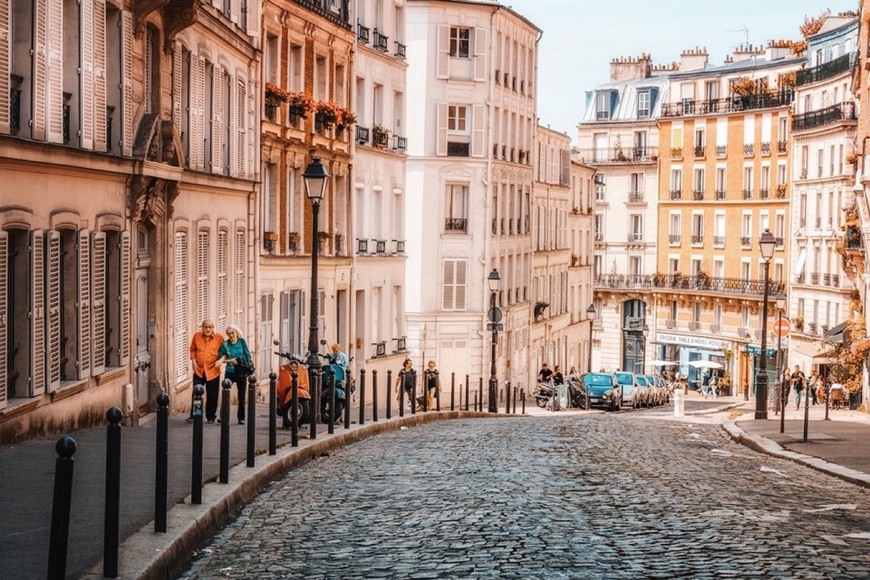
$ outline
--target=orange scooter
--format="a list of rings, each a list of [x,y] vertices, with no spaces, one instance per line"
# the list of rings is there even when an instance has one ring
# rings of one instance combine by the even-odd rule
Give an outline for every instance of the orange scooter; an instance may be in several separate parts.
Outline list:
[[[292,426],[292,372],[297,371],[297,389],[298,393],[297,416],[300,425],[308,422],[311,404],[311,399],[307,369],[299,358],[288,353],[275,352],[281,357],[286,358],[288,362],[280,366],[278,375],[277,394],[277,414],[283,418],[283,428],[288,429]]]

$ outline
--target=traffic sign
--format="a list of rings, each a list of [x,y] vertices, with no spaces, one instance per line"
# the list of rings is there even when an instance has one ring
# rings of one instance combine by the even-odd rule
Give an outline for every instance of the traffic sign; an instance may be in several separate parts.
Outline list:
[[[790,322],[786,319],[781,319],[774,323],[773,327],[773,331],[776,336],[783,337],[788,336],[790,332]]]

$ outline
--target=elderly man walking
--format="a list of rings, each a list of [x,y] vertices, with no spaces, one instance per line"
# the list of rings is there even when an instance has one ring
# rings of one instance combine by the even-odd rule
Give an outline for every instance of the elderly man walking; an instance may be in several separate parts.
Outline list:
[[[206,395],[205,410],[205,416],[208,423],[214,423],[216,418],[219,392],[220,368],[217,364],[219,350],[224,341],[223,337],[215,331],[214,322],[210,319],[204,319],[201,325],[201,329],[195,333],[191,341],[189,350],[194,372],[193,385],[201,384],[205,386]],[[188,421],[192,421],[192,409]]]

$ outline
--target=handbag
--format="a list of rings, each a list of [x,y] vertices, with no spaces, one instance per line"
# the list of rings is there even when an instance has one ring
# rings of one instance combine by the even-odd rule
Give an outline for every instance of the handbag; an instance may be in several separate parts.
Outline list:
[[[254,374],[255,370],[252,359],[249,355],[245,354],[236,359],[237,361],[235,365],[234,365],[237,370],[237,374],[246,377]]]

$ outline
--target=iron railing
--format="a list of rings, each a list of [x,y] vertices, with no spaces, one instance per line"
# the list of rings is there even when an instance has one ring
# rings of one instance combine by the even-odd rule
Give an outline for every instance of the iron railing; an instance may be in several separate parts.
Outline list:
[[[830,61],[811,68],[797,71],[796,78],[796,87],[821,81],[841,73],[846,72],[852,68],[857,55],[853,52],[841,56]]]
[[[735,96],[718,99],[697,100],[685,99],[676,103],[668,103],[663,106],[662,117],[677,117],[723,113],[732,113],[757,109],[785,107],[791,105],[794,99],[794,91],[789,88],[785,88],[775,93]]]
[[[693,291],[759,296],[763,295],[764,285],[763,280],[747,280],[735,278],[728,278],[712,277],[707,275],[689,276],[678,274],[627,275],[622,274],[600,274],[595,277],[595,289],[645,290],[666,289],[685,291]],[[785,285],[781,283],[770,281],[769,286],[769,291],[771,295],[784,291]]]
[[[467,232],[467,218],[445,218],[445,231],[456,232],[460,232],[464,233]]]
[[[798,131],[805,130],[823,126],[842,121],[852,121],[856,119],[854,107],[854,103],[850,102],[844,102],[831,106],[794,116],[792,120],[792,131]]]

